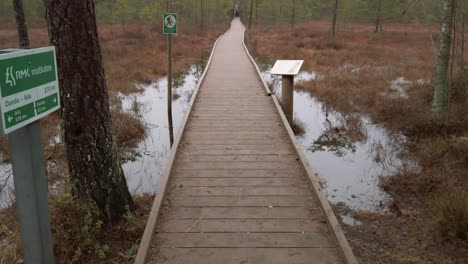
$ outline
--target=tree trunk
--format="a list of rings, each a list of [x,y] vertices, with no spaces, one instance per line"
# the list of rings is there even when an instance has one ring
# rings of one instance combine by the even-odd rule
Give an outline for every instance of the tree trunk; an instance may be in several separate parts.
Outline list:
[[[15,16],[17,27],[18,34],[19,38],[19,44],[20,48],[24,49],[28,49],[30,45],[29,40],[27,27],[25,17],[22,1],[23,0],[13,0],[13,5]]]
[[[61,87],[63,128],[65,148],[69,167],[72,194],[81,201],[93,203],[99,208],[105,221],[112,222],[120,219],[122,215],[133,208],[133,203],[119,160],[113,133],[109,103],[95,16],[94,0],[44,0],[51,43],[57,48],[57,58]]]
[[[258,25],[258,17],[259,1],[261,0],[256,0],[255,3],[255,25]]]
[[[332,29],[332,41],[336,40],[335,39],[336,34],[337,20],[338,10],[339,0],[335,0],[335,2],[333,12]]]
[[[377,4],[378,4],[377,9],[376,23],[375,28],[375,33],[381,32],[382,27],[381,24],[382,23],[381,18],[381,14],[382,2],[383,1],[379,0]]]
[[[440,50],[437,58],[436,67],[436,73],[434,87],[434,95],[433,99],[432,110],[434,117],[440,121],[446,118],[448,111],[448,71],[449,65],[452,34],[453,21],[454,5],[454,0],[445,0],[444,3],[442,25],[441,31]]]
[[[203,0],[200,0],[200,29],[203,33],[204,27],[203,8]]]
[[[464,86],[466,91],[468,91],[468,69],[465,63],[465,23],[466,15],[467,14],[463,13],[461,15],[461,49],[460,64]]]
[[[293,0],[292,7],[291,22],[291,28],[294,28],[295,24],[296,17],[294,16],[296,16],[296,12],[295,8],[296,6],[296,2],[297,1]]]
[[[253,1],[255,0],[250,0],[250,10],[249,25],[249,29],[251,29],[252,24],[253,8]]]

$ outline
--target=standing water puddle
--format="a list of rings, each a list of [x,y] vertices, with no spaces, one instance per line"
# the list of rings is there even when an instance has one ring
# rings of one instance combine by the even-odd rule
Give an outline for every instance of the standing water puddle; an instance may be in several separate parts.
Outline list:
[[[400,151],[398,147],[406,140],[404,136],[391,134],[381,126],[373,124],[372,120],[359,114],[346,115],[329,109],[309,93],[301,91],[294,91],[294,121],[303,128],[304,132],[296,137],[304,151],[307,159],[326,191],[328,200],[335,204],[342,204],[354,210],[361,210],[377,212],[385,210],[385,206],[391,200],[390,196],[379,187],[379,178],[391,175],[403,168],[414,166],[413,162],[403,160],[399,158]],[[281,95],[281,81],[280,77],[270,75],[269,70],[264,67],[263,78],[273,88],[274,94]],[[295,79],[296,83],[313,80],[319,77],[318,73],[308,72],[301,72]],[[345,222],[355,224],[354,220],[344,216]]]
[[[122,109],[133,114],[137,108],[138,113],[147,127],[145,139],[139,145],[132,153],[139,153],[132,160],[125,163],[122,166],[126,176],[129,188],[132,193],[154,193],[157,185],[164,169],[165,163],[170,151],[169,142],[168,122],[167,111],[167,78],[161,78],[156,82],[147,86],[141,86],[143,92],[126,96],[121,95]],[[183,118],[188,109],[190,100],[201,74],[200,68],[194,65],[188,71],[174,79],[173,119],[174,129],[174,135],[178,132]],[[11,164],[0,162],[0,209],[8,207],[13,199],[13,182],[11,168]]]
[[[159,180],[162,175],[167,158],[170,152],[167,110],[167,78],[161,78],[157,82],[147,86],[142,86],[144,92],[127,96],[121,96],[122,102],[122,107],[124,111],[132,112],[136,105],[143,118],[143,122],[147,125],[147,134],[145,140],[140,143],[136,151],[140,155],[133,160],[123,164],[123,169],[127,178],[127,182],[132,193],[154,193]],[[172,107],[173,113],[174,135],[177,135],[183,118],[188,109],[190,100],[195,88],[201,73],[200,69],[193,65],[189,70],[174,81],[174,98]]]

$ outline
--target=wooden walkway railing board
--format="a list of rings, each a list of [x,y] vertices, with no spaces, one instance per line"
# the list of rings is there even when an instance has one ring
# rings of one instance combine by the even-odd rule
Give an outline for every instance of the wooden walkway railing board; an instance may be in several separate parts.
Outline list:
[[[190,117],[186,120],[185,129],[176,143],[177,153],[172,155],[166,177],[162,178],[164,189],[157,196],[149,222],[135,263],[198,263],[209,264],[252,263],[356,263],[353,255],[349,255],[350,249],[343,250],[342,245],[349,247],[346,241],[341,241],[333,222],[329,218],[331,211],[323,206],[324,201],[315,193],[317,188],[311,184],[301,156],[292,142],[290,128],[278,111],[277,101],[265,95],[264,85],[243,46],[244,28],[239,20],[234,20],[231,27],[217,43],[206,74],[192,106]]]

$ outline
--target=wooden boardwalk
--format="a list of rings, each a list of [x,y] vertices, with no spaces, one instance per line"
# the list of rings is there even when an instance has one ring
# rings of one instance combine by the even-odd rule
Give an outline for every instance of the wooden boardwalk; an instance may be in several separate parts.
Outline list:
[[[346,241],[340,241],[340,230],[335,218],[330,222],[330,208],[323,208],[323,199],[316,195],[314,187],[291,138],[291,132],[274,98],[265,95],[265,89],[252,62],[243,46],[244,28],[239,20],[234,20],[230,29],[217,42],[208,71],[197,94],[183,132],[175,143],[177,148],[170,160],[166,178],[161,179],[161,186],[135,263],[187,263],[220,264],[243,263],[355,263],[349,249]]]

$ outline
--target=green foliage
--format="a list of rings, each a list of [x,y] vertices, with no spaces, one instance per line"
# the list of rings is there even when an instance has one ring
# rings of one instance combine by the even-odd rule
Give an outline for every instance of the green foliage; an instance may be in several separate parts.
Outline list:
[[[432,200],[430,204],[433,212],[433,218],[439,229],[443,235],[457,237],[461,239],[468,239],[468,195],[462,190],[457,190],[453,188],[451,190],[441,194]]]

